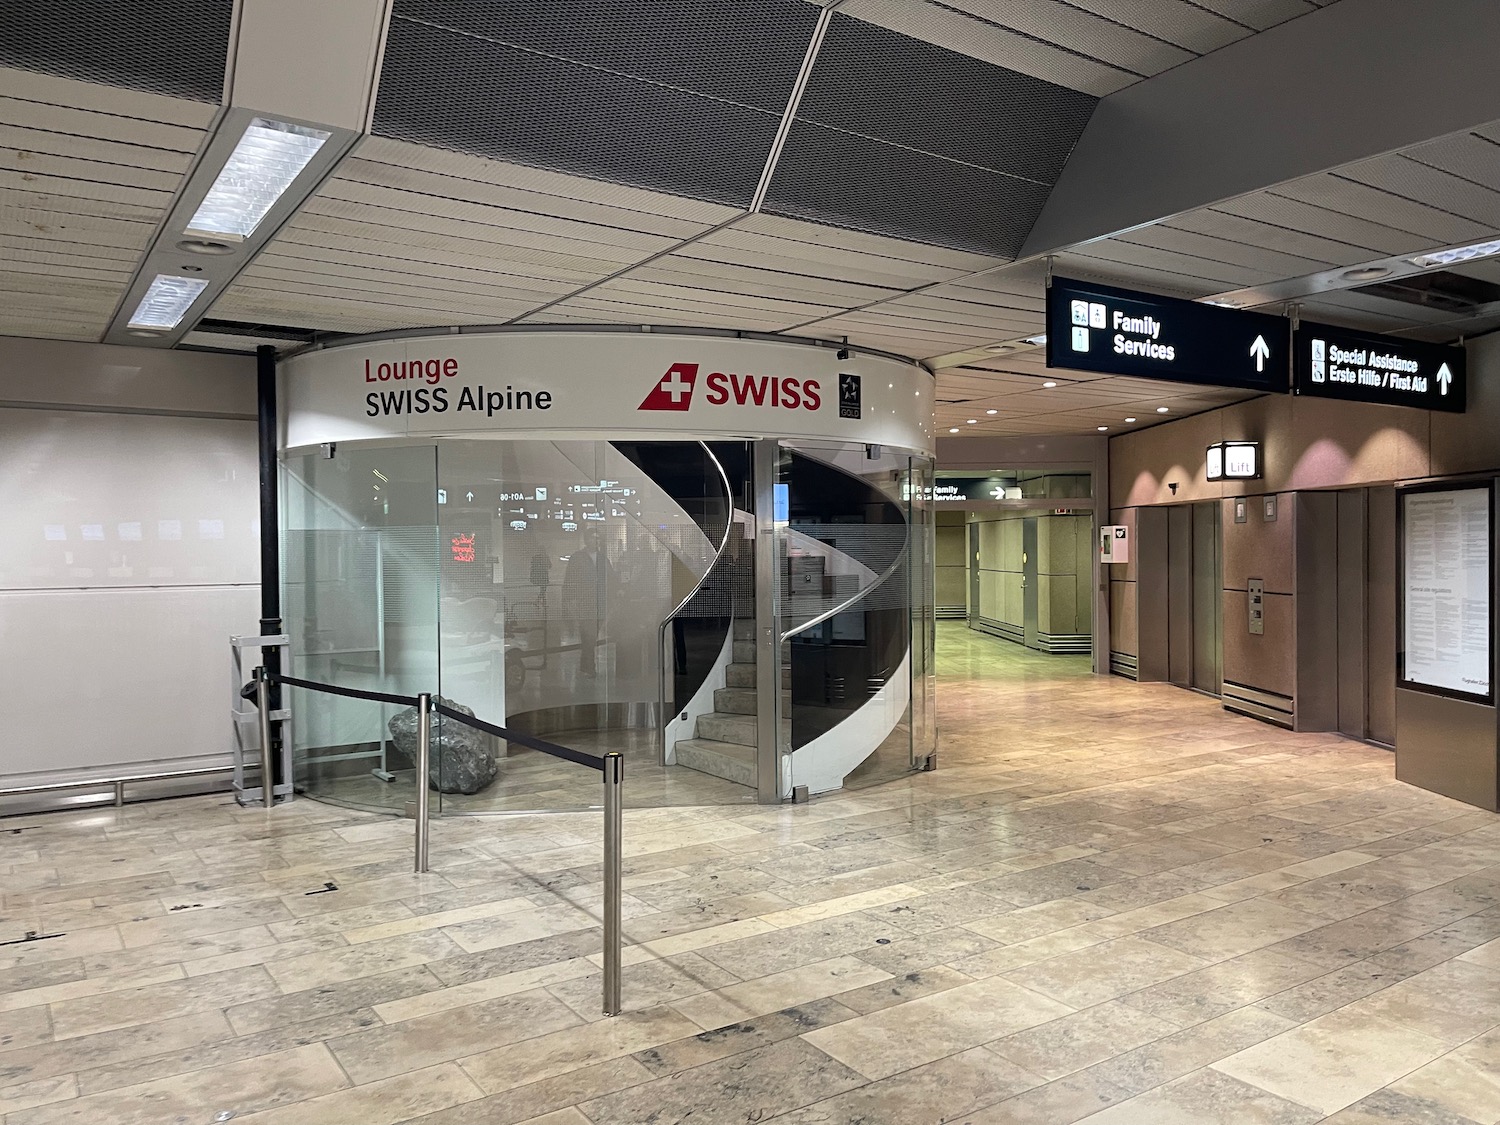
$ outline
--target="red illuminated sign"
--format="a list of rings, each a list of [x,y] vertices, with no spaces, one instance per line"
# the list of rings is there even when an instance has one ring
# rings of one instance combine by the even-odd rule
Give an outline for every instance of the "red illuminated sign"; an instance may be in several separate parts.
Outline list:
[[[474,534],[458,534],[451,538],[452,561],[456,563],[474,563],[476,556]]]

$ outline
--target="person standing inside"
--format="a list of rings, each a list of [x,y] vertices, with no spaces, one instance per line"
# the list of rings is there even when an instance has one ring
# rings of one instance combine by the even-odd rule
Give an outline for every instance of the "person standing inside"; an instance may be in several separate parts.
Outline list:
[[[600,529],[591,526],[584,533],[582,546],[569,557],[564,578],[564,602],[567,615],[573,622],[579,639],[579,673],[592,679],[596,674],[596,652],[602,619],[607,605],[607,592],[611,584],[611,569]]]

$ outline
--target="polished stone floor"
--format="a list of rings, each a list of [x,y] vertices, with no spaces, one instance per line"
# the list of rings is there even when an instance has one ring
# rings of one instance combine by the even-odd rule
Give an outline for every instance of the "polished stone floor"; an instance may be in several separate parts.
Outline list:
[[[269,1125],[743,1125],[774,1120],[789,1125],[1285,1125],[1500,1122],[1500,819],[1395,782],[1387,752],[1326,735],[1295,735],[1221,712],[1213,700],[1173,688],[1090,677],[1076,660],[1041,657],[950,623],[941,631],[941,770],[799,806],[640,809],[627,814],[625,1016],[599,1017],[599,817],[583,813],[438,821],[429,876],[410,874],[410,822],[302,801],[266,814],[214,797],[0,820],[0,1112],[6,1125],[250,1122]]]

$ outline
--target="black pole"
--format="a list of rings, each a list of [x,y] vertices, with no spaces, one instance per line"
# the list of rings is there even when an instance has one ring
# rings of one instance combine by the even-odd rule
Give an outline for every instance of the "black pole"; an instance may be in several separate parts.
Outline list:
[[[260,632],[262,636],[280,635],[283,630],[280,599],[278,471],[277,449],[278,431],[277,415],[276,350],[272,345],[257,347],[257,406],[258,410],[261,600]],[[281,749],[282,725],[279,720],[271,725],[275,785],[284,784]],[[280,649],[273,647],[263,649],[263,663],[268,673],[280,674]],[[273,710],[281,707],[281,688],[273,683],[270,688],[270,705]],[[275,803],[267,799],[266,808]]]

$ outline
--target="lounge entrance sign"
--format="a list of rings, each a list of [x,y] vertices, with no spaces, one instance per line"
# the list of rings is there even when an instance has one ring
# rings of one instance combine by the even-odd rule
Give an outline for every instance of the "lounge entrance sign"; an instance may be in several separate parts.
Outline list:
[[[1462,413],[1466,408],[1466,354],[1464,348],[1430,344],[1310,323],[1300,324],[1294,338],[1294,385],[1295,393],[1370,403],[1403,406]]]
[[[1054,277],[1047,291],[1047,366],[1186,383],[1280,393],[1288,389],[1290,362],[1289,325],[1283,318]]]

